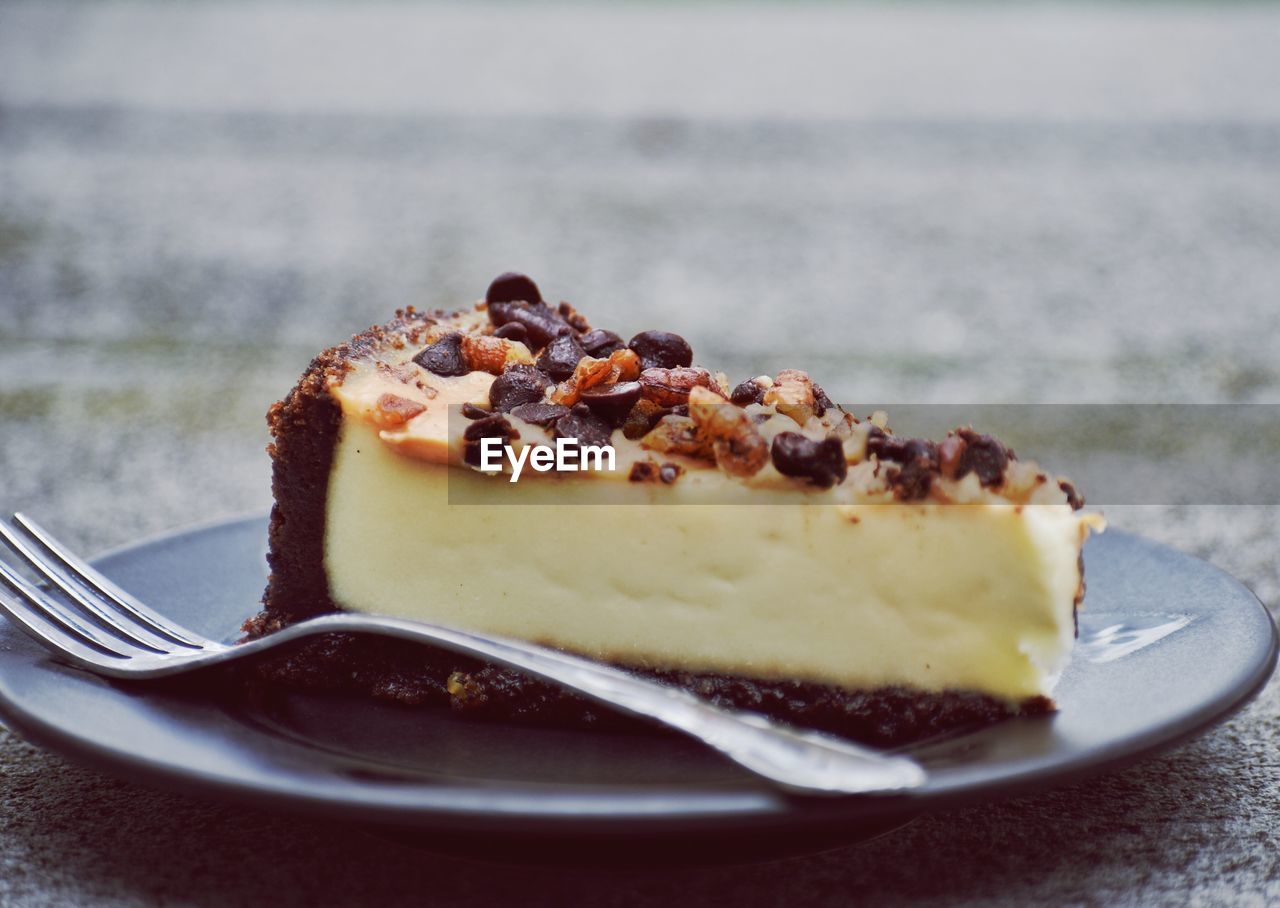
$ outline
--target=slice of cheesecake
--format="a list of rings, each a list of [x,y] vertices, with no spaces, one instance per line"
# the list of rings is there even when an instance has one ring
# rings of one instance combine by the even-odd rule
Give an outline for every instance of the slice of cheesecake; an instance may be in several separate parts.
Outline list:
[[[493,282],[483,303],[459,313],[400,311],[396,318],[318,356],[294,390],[269,413],[274,496],[265,610],[245,626],[253,636],[335,608],[413,618],[536,641],[651,674],[731,706],[883,744],[903,742],[972,723],[1052,710],[1051,691],[1069,657],[1083,588],[1081,546],[1101,518],[1084,512],[1071,484],[1013,456],[999,441],[964,427],[938,443],[893,435],[880,413],[862,421],[833,404],[805,372],[791,370],[730,385],[725,376],[694,365],[693,350],[678,334],[648,330],[629,339],[592,327],[570,305],[548,306],[530,278],[509,273]],[[544,721],[600,721],[599,708],[530,678],[424,648],[372,638],[335,636],[298,649],[265,667],[268,676],[288,683],[368,692],[408,703],[445,702],[473,714]],[[516,470],[558,446],[612,448],[612,469]]]

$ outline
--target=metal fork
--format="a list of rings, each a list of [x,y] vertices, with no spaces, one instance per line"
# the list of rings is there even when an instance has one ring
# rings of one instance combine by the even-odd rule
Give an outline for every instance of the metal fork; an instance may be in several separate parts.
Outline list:
[[[920,766],[907,757],[886,754],[826,735],[783,727],[755,714],[724,710],[687,692],[595,662],[529,643],[420,622],[350,613],[330,614],[301,621],[265,637],[231,645],[212,640],[177,624],[139,602],[63,546],[31,519],[15,513],[11,525],[0,521],[0,538],[44,583],[34,585],[0,560],[0,608],[34,639],[73,665],[110,677],[138,679],[163,677],[248,657],[303,637],[336,632],[375,633],[434,645],[523,671],[625,712],[651,719],[701,740],[744,767],[792,792],[812,794],[891,792],[918,787],[926,777]]]

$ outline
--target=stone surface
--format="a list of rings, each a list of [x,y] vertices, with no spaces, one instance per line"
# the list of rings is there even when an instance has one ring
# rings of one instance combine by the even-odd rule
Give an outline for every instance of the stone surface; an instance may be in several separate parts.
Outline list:
[[[321,346],[382,319],[400,304],[443,305],[474,299],[497,272],[518,267],[620,334],[672,327],[735,377],[804,363],[836,400],[1279,402],[1280,292],[1280,10],[1264,5],[798,7],[636,4],[615,7],[43,4],[0,7],[0,510],[28,509],[85,552],[268,505],[264,413]],[[1280,899],[1280,688],[1273,684],[1253,706],[1197,741],[1118,773],[1031,797],[930,817],[868,845],[763,866],[614,871],[496,868],[400,849],[324,822],[239,810],[148,790],[69,765],[0,730],[0,904],[418,903],[424,892],[445,903],[895,903],[1263,903]],[[1230,569],[1274,608],[1280,597],[1280,522],[1275,507],[1108,509],[1113,523],[1154,535]]]

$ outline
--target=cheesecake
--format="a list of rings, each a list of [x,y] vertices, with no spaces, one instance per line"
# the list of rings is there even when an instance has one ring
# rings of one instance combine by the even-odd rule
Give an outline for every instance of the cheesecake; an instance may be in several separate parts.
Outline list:
[[[274,498],[267,555],[271,571],[261,613],[245,622],[251,638],[335,609],[394,616],[529,640],[635,671],[732,707],[882,745],[895,745],[1001,718],[1051,712],[1053,687],[1069,659],[1084,591],[1082,545],[1102,525],[1070,484],[968,426],[935,441],[894,434],[884,413],[856,415],[835,404],[809,374],[796,368],[737,381],[700,363],[684,337],[659,329],[624,336],[592,325],[571,304],[549,304],[531,278],[510,272],[495,279],[481,302],[456,311],[400,310],[394,318],[318,355],[292,391],[269,411]],[[400,641],[333,634],[295,647],[258,667],[264,679],[297,687],[360,692],[411,705],[444,705],[468,715],[511,721],[606,725],[617,720],[599,706],[518,672]]]

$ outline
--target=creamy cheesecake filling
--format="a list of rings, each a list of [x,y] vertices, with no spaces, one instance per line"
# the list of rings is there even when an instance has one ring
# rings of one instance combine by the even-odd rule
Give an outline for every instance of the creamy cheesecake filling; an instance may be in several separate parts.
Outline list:
[[[592,481],[545,479],[514,484],[403,453],[357,412],[344,418],[330,475],[326,510],[325,569],[334,602],[345,609],[420,619],[537,641],[627,665],[725,672],[749,677],[811,680],[857,689],[902,685],[928,691],[973,690],[1014,701],[1049,693],[1071,653],[1080,545],[1098,519],[1061,504],[860,503],[828,492],[830,504],[816,504],[804,489],[756,490],[724,478],[752,504],[695,504],[701,483],[623,484],[615,488],[631,504],[566,504],[591,492]],[[468,500],[494,504],[449,504],[465,483]]]

